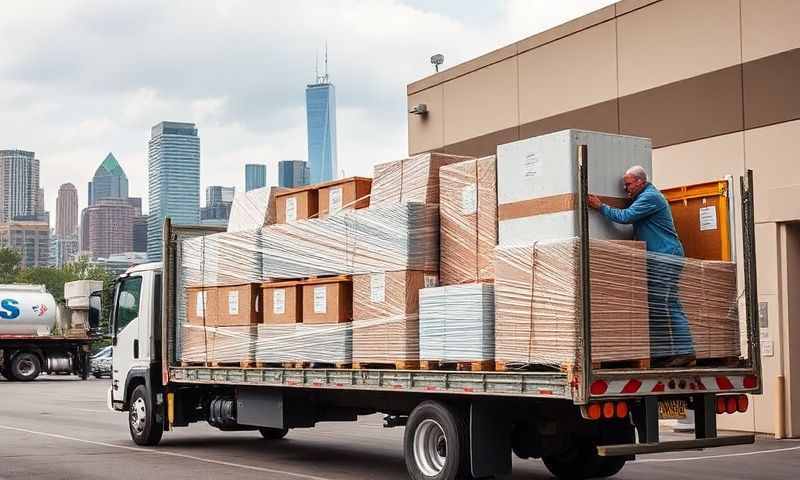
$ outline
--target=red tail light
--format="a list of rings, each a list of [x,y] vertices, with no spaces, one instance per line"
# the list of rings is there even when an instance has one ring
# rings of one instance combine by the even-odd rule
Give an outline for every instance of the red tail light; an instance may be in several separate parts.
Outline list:
[[[607,401],[608,402],[604,402],[602,407],[603,417],[607,419],[613,418],[615,415],[615,410],[616,412],[615,406],[613,402]]]
[[[602,414],[602,409],[600,403],[591,403],[587,408],[587,412],[589,419],[596,420],[600,418]]]
[[[591,383],[590,390],[591,395],[602,395],[607,392],[608,387],[608,383],[603,380],[597,380]]]
[[[718,414],[722,414],[724,413],[726,409],[726,405],[725,398],[723,397],[717,397],[716,400],[716,413]]]
[[[738,407],[737,406],[737,397],[735,396],[728,396],[725,400],[725,409],[726,413],[731,414],[736,412]]]
[[[618,402],[616,405],[616,414],[617,418],[626,418],[629,412],[629,408],[626,402]]]
[[[737,411],[741,413],[743,413],[747,411],[749,404],[749,400],[747,396],[745,395],[739,395],[737,398]]]

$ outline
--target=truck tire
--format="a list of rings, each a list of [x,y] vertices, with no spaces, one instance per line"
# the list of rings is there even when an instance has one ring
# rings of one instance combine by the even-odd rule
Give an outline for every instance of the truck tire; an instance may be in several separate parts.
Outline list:
[[[542,460],[549,471],[560,480],[580,480],[592,478],[605,478],[613,476],[623,468],[627,459],[623,457],[602,457],[597,454],[596,445],[590,440],[582,439],[575,442],[568,450],[557,455],[543,457]]]
[[[12,358],[9,370],[10,375],[16,380],[21,381],[31,381],[37,378],[41,372],[41,363],[37,355],[29,352],[20,352]]]
[[[470,469],[468,435],[464,415],[451,407],[436,401],[425,401],[414,409],[408,419],[404,434],[404,457],[409,477],[414,480],[451,480],[464,477],[470,478],[469,473]]]
[[[284,438],[288,433],[289,429],[287,428],[280,429],[276,428],[261,427],[258,429],[262,437],[266,440],[278,440]]]
[[[153,399],[144,385],[138,385],[133,391],[130,398],[129,407],[129,428],[132,440],[138,445],[147,446],[154,446],[158,444],[163,434],[163,425],[155,420],[155,412]]]

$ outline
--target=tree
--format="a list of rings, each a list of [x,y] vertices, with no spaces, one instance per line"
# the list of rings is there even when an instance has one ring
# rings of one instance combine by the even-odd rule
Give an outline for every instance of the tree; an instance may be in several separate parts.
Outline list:
[[[17,275],[20,269],[19,268],[22,258],[21,253],[14,249],[3,247],[0,250],[0,283],[4,284],[13,283],[15,282]]]

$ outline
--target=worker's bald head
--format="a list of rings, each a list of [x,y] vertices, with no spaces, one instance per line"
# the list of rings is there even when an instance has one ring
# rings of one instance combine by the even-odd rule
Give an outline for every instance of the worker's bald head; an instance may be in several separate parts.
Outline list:
[[[629,168],[625,173],[623,177],[623,182],[625,190],[630,198],[634,197],[643,190],[647,183],[647,174],[644,168],[640,164]]]

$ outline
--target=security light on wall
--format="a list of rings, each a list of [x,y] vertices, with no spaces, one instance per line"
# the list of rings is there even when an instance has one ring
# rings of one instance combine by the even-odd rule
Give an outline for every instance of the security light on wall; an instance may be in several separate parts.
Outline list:
[[[418,104],[409,107],[409,114],[421,115],[425,116],[428,112],[427,105],[425,104]]]
[[[434,66],[437,73],[439,70],[439,65],[442,65],[444,62],[444,56],[441,54],[436,54],[431,57],[430,61]]]

